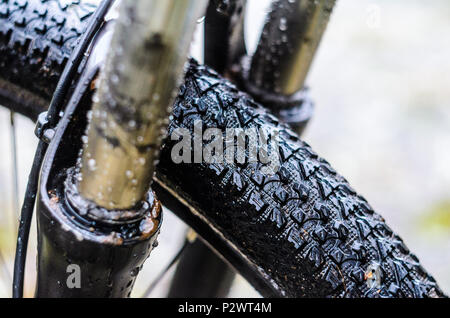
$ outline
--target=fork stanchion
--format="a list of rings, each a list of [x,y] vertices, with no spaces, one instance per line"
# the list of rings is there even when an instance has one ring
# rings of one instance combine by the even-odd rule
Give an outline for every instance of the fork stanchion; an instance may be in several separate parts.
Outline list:
[[[123,210],[132,208],[142,200],[149,189],[159,154],[159,150],[168,122],[170,108],[175,98],[175,94],[182,76],[184,66],[197,20],[206,8],[207,0],[171,0],[167,1],[149,0],[124,0],[121,5],[105,67],[100,76],[98,86],[98,93],[94,98],[94,104],[81,161],[78,188],[83,197],[106,209]]]
[[[316,51],[327,25],[335,0],[282,0],[274,2],[266,24],[264,28],[256,51],[252,58],[249,79],[254,84],[262,89],[287,96],[293,95],[303,88],[305,80]]]
[[[305,125],[311,116],[313,107],[304,88],[304,83],[335,3],[335,0],[280,0],[274,1],[261,35],[257,48],[253,56],[243,61],[242,70],[242,79],[244,88],[255,98],[278,115],[281,119],[290,124],[298,131],[302,131]]]

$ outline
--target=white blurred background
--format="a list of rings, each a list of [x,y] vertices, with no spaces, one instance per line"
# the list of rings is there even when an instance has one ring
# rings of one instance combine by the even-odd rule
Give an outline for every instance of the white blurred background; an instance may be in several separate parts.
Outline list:
[[[307,81],[316,104],[315,114],[308,128],[304,138],[318,153],[329,161],[371,204],[403,239],[437,281],[445,292],[450,293],[450,64],[450,2],[445,0],[338,0],[336,7]],[[14,206],[10,119],[9,111],[0,107],[0,144],[3,148],[0,165],[0,297],[10,297],[13,255],[15,247],[15,224],[17,216]],[[150,283],[176,252],[184,240],[185,225],[166,210],[159,247],[155,249],[139,277],[133,296],[139,297]],[[19,192],[22,199],[37,142],[33,133],[34,123],[16,114],[16,124],[19,176]],[[250,53],[255,47],[270,0],[249,0],[246,36]],[[35,275],[36,233],[34,224],[29,249],[25,293],[29,298],[33,295]],[[251,297],[259,295],[239,276],[229,295],[233,297]],[[151,297],[165,296],[173,270],[163,280]],[[200,32],[193,46],[193,55],[201,59]]]

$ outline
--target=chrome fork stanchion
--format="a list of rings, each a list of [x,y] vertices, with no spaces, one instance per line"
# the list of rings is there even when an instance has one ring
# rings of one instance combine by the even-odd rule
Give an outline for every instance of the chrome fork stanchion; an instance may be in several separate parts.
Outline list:
[[[273,7],[263,31],[256,51],[252,59],[249,80],[258,87],[276,94],[280,94],[284,96],[290,96],[302,89],[312,61],[328,22],[335,0],[280,0],[273,3]]]
[[[256,51],[252,57],[243,62],[243,87],[259,101],[269,108],[283,120],[301,132],[310,116],[313,106],[304,93],[304,83],[321,39],[328,23],[330,15],[335,4],[335,0],[275,0],[273,4],[260,38]]]
[[[122,210],[132,208],[144,198],[149,189],[159,154],[159,148],[167,126],[170,109],[182,76],[196,21],[206,8],[207,0],[123,0],[115,28],[110,51],[98,84],[98,92],[95,98],[84,149],[81,160],[78,187],[80,194],[85,198],[106,209]]]

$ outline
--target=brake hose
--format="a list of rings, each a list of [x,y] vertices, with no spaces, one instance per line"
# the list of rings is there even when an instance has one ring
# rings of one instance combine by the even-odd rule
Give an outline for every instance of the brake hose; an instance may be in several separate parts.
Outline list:
[[[61,109],[62,110],[65,99],[86,51],[93,38],[102,25],[106,15],[115,0],[103,0],[92,16],[86,29],[75,48],[70,57],[59,80],[47,112],[40,116],[37,125],[36,134],[40,140],[35,154],[32,167],[29,176],[23,204],[21,211],[15,256],[14,267],[13,287],[12,294],[13,298],[22,298],[23,294],[25,266],[30,228],[36,199],[40,170],[51,136],[44,133],[50,131],[56,127]]]

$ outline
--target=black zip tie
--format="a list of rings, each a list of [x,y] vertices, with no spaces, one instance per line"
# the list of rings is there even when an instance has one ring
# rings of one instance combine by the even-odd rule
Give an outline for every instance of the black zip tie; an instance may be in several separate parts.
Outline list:
[[[29,235],[33,213],[37,192],[39,176],[42,163],[44,157],[50,141],[54,134],[54,129],[58,123],[59,115],[68,92],[87,49],[95,35],[103,23],[106,15],[114,0],[103,0],[98,7],[90,20],[85,32],[80,38],[79,42],[72,53],[59,80],[47,112],[40,115],[35,132],[40,140],[37,148],[29,177],[23,205],[22,205],[15,256],[12,298],[22,298],[23,294],[25,267]]]

